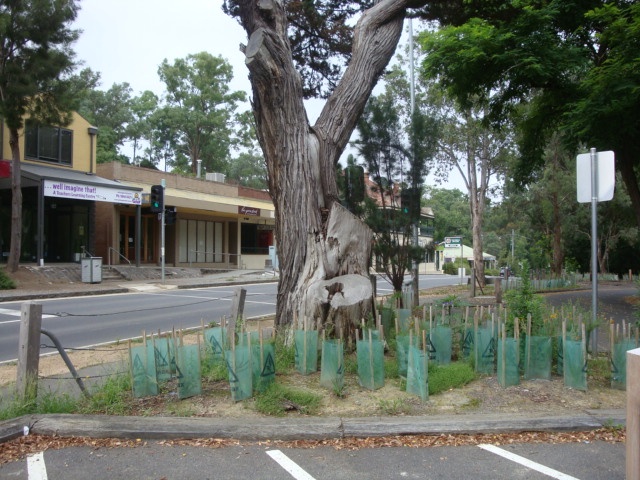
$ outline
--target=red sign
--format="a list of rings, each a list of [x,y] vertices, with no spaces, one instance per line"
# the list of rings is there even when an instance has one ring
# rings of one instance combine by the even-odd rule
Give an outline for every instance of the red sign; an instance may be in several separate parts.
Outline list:
[[[11,174],[11,165],[10,161],[2,160],[0,160],[0,178],[10,178]]]
[[[238,206],[238,214],[248,216],[260,216],[260,209],[258,208],[249,207],[245,206]]]

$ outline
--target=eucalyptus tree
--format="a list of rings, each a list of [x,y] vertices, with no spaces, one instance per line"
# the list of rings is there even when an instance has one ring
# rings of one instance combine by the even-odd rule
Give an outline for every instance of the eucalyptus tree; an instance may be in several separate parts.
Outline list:
[[[96,152],[97,163],[105,163],[115,161],[123,163],[129,163],[129,158],[120,151],[129,137],[127,129],[134,119],[132,111],[133,93],[132,89],[128,83],[123,83],[115,83],[106,91],[98,88],[94,88],[86,92],[80,99],[79,112],[98,129]]]
[[[157,110],[159,102],[158,96],[147,89],[138,96],[132,98],[130,106],[132,118],[126,127],[126,133],[128,140],[133,143],[133,154],[132,163],[137,165],[142,162],[138,158],[138,151],[141,146],[141,142],[145,141],[149,144],[152,140],[152,124],[150,120],[151,115]]]
[[[66,125],[70,120],[70,113],[74,107],[74,91],[70,78],[74,68],[74,54],[70,47],[78,37],[78,31],[70,28],[77,15],[77,2],[73,0],[23,0],[0,3],[0,115],[7,126],[12,159],[11,190],[12,195],[10,249],[7,265],[9,271],[14,272],[18,269],[21,253],[22,231],[22,200],[20,153],[19,142],[26,115],[34,121],[47,124]]]
[[[237,140],[234,142],[233,149],[236,153],[230,160],[226,168],[227,178],[236,181],[242,185],[254,188],[266,190],[268,188],[266,164],[258,143],[255,128],[253,117],[250,111],[245,111],[240,113],[236,117],[236,127],[235,131]]]
[[[276,232],[281,272],[279,283],[276,321],[277,325],[290,325],[296,315],[301,324],[305,318],[315,318],[320,325],[338,319],[347,323],[367,316],[372,307],[372,289],[367,278],[372,231],[340,205],[335,166],[346,146],[371,93],[394,53],[402,32],[403,21],[409,9],[432,5],[427,1],[387,0],[368,2],[329,0],[314,2],[273,0],[262,2],[251,0],[226,0],[223,7],[229,14],[237,18],[247,34],[248,42],[243,48],[252,88],[252,105],[258,136],[267,164],[269,187],[276,208]],[[303,101],[308,96],[323,96],[326,101],[315,124],[310,126]]]
[[[469,198],[467,194],[456,188],[452,189],[430,186],[425,187],[425,199],[427,204],[432,208],[434,215],[434,238],[438,241],[443,241],[446,236],[461,236],[464,238],[471,238],[469,204]]]
[[[514,142],[507,122],[500,128],[493,127],[486,122],[487,106],[479,102],[462,107],[456,102],[436,91],[437,84],[433,83],[431,98],[441,124],[441,134],[438,140],[438,152],[436,156],[435,174],[443,179],[448,178],[451,171],[456,171],[462,179],[466,188],[469,201],[470,227],[476,280],[480,286],[485,286],[483,246],[483,226],[486,207],[490,196],[500,189],[508,162],[514,153]]]
[[[240,91],[230,91],[229,83],[233,76],[233,68],[224,58],[204,52],[200,52],[175,61],[171,64],[165,59],[158,69],[158,73],[166,88],[163,105],[160,111],[162,125],[167,129],[172,130],[172,147],[174,151],[174,161],[179,169],[195,174],[197,170],[197,160],[202,160],[202,167],[209,171],[224,171],[228,159],[233,138],[234,115],[239,103],[245,101],[245,93]]]

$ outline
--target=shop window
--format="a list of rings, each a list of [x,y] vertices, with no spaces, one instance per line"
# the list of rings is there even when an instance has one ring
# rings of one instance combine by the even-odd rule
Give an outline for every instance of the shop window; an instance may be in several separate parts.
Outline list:
[[[178,255],[178,261],[182,263],[194,262],[203,263],[220,263],[224,261],[223,248],[223,223],[199,220],[180,219],[179,224]]]
[[[42,126],[31,123],[27,123],[25,131],[25,158],[34,159],[67,165],[71,165],[72,161],[72,154],[73,132],[70,130],[57,127]]]
[[[256,254],[265,255],[269,253],[269,246],[273,244],[273,235],[272,226],[252,224],[242,224],[241,229],[241,254]]]

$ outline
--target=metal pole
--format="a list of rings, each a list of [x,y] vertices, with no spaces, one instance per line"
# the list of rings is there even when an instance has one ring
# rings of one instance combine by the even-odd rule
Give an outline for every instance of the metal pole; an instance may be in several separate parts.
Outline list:
[[[464,264],[463,243],[463,236],[460,236],[460,255],[461,261],[460,276],[460,284],[463,285],[464,269]]]
[[[515,233],[514,229],[512,229],[511,240],[511,265],[512,269],[514,265],[514,251],[515,237]]]
[[[415,96],[414,73],[413,37],[412,19],[409,17],[409,37],[410,59],[410,110],[412,118],[412,126],[415,107]],[[418,262],[414,259],[412,262],[412,277],[413,305],[414,307],[419,305],[419,275]],[[416,248],[419,244],[418,222],[420,217],[418,213],[418,217],[413,225],[413,243]],[[415,150],[414,146],[415,138],[415,131],[412,135],[412,150],[413,160],[415,164]],[[416,188],[418,186],[413,183],[412,188]],[[418,205],[418,212],[420,212],[420,209]]]
[[[135,248],[136,263],[136,267],[140,267],[141,259],[140,260],[141,252],[141,240],[142,230],[141,223],[142,225],[141,214],[141,205],[136,205],[135,230],[135,237],[136,239],[134,248]],[[110,260],[110,254],[109,257]]]
[[[162,178],[161,184],[163,188],[163,207],[161,213],[161,279],[163,285],[165,282],[165,212],[164,205],[166,201],[165,194],[166,181]]]
[[[597,319],[597,310],[598,282],[597,277],[598,273],[597,252],[597,212],[598,194],[597,171],[597,153],[595,148],[590,148],[591,174],[591,237],[592,263],[591,267],[592,277],[592,325],[595,327]],[[591,349],[593,354],[597,354],[597,328],[592,329],[591,344]]]

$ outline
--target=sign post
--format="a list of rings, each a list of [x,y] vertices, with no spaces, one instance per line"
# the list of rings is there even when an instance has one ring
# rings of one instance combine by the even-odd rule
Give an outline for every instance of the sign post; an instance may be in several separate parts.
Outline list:
[[[577,196],[578,202],[583,203],[591,202],[591,253],[592,297],[592,323],[595,327],[597,321],[598,272],[597,253],[597,202],[612,200],[615,186],[615,163],[613,151],[597,152],[595,148],[591,148],[589,154],[581,154],[577,156]],[[592,353],[597,353],[597,328],[594,328],[591,338],[591,347]]]
[[[460,258],[464,260],[462,236],[456,236],[454,237],[445,237],[445,248],[454,248],[459,246],[460,250]],[[465,267],[464,266],[464,262],[461,262],[463,266],[458,268],[460,279],[461,284],[463,284],[463,280]],[[454,266],[455,264],[455,256],[454,258]]]

